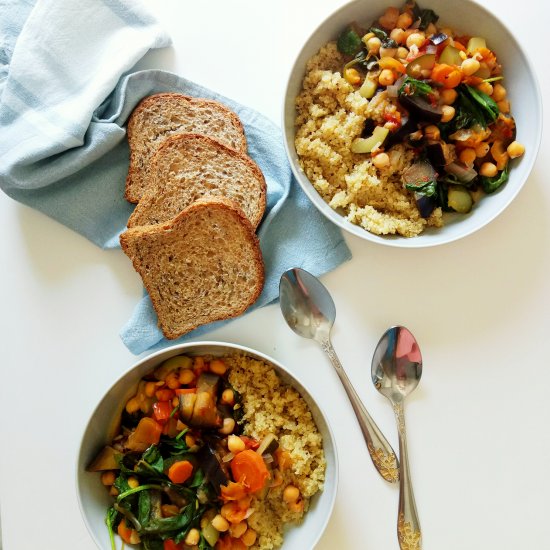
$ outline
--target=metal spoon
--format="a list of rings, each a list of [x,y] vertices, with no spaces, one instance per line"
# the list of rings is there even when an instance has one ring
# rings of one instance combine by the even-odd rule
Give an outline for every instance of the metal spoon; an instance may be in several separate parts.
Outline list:
[[[330,332],[336,316],[335,305],[328,291],[317,278],[301,268],[295,268],[287,271],[281,276],[280,285],[280,305],[284,318],[292,330],[300,336],[317,341],[330,359],[347,393],[357,418],[372,460],[377,470],[385,480],[393,483],[398,481],[399,467],[395,453],[390,445],[367,411],[353,387],[342,366],[330,341]]]
[[[416,508],[410,477],[404,413],[404,400],[418,385],[422,372],[422,360],[420,350],[415,338],[409,330],[401,326],[395,326],[387,330],[380,340],[374,353],[371,368],[372,381],[379,392],[390,400],[396,417],[399,437],[400,465],[400,489],[397,530],[399,543],[402,550],[421,550],[421,530]]]

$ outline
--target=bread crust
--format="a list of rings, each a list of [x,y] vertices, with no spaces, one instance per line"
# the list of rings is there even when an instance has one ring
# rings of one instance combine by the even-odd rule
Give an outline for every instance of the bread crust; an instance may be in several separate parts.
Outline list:
[[[250,172],[250,179],[254,184],[252,191],[243,190],[252,197],[252,208],[247,205],[241,204],[242,211],[251,211],[248,216],[254,228],[257,228],[263,217],[266,207],[267,186],[262,172],[256,163],[248,156],[228,147],[216,139],[201,134],[189,133],[171,135],[163,141],[151,160],[150,177],[151,186],[145,191],[128,221],[128,227],[155,223],[151,220],[150,210],[154,209],[157,213],[167,192],[177,186],[183,204],[181,209],[197,199],[192,196],[200,191],[191,178],[184,178],[173,182],[160,177],[166,158],[173,154],[180,154],[183,161],[193,162],[193,158],[189,159],[193,148],[197,144],[212,151],[215,156],[228,158],[244,166],[242,172]],[[209,181],[217,179],[215,174],[209,177]],[[219,192],[228,191],[222,188],[220,183]],[[167,213],[165,219],[174,216]],[[225,195],[231,199],[230,193]],[[199,163],[204,159],[200,158]]]
[[[137,125],[149,108],[156,104],[173,101],[181,102],[191,107],[203,108],[207,106],[220,113],[237,132],[242,137],[236,149],[243,153],[247,153],[247,144],[244,129],[240,118],[228,107],[220,102],[204,98],[193,97],[182,94],[170,92],[150,95],[141,100],[130,115],[127,126],[127,135],[130,151],[130,159],[125,188],[125,197],[129,202],[137,203],[141,197],[142,189],[137,182],[140,171],[139,162],[139,154],[136,147],[136,143],[140,132],[135,130]],[[225,141],[223,136],[217,136],[220,141]]]
[[[238,205],[231,200],[221,197],[204,197],[197,200],[172,219],[165,223],[154,225],[139,226],[127,229],[120,237],[120,242],[122,249],[131,260],[136,271],[140,274],[158,317],[158,325],[167,339],[173,340],[187,333],[204,324],[236,317],[245,312],[258,298],[262,292],[265,280],[264,266],[258,238],[251,223]],[[181,227],[185,227],[185,223],[189,217],[205,208],[210,211],[221,210],[230,213],[230,215],[243,231],[244,235],[243,246],[248,245],[251,256],[250,260],[254,266],[255,284],[250,294],[242,304],[236,307],[230,314],[222,315],[213,314],[206,321],[197,323],[195,319],[189,319],[184,330],[169,326],[164,317],[163,305],[157,293],[152,279],[146,272],[140,260],[134,252],[141,239],[146,236],[162,239],[162,235],[166,233],[171,235]],[[226,252],[220,251],[221,256]]]

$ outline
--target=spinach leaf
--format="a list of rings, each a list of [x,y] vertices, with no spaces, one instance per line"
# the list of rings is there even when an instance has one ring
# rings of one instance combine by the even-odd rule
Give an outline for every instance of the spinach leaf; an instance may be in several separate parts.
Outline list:
[[[189,484],[190,489],[191,488],[196,488],[202,485],[204,481],[205,476],[203,471],[201,468],[197,468]]]
[[[425,30],[429,26],[430,22],[435,24],[439,19],[439,16],[431,9],[421,9],[414,1],[412,9],[414,17],[418,20],[419,18],[420,22],[418,28],[421,30]]]
[[[124,492],[130,489],[127,476],[125,474],[121,473],[115,480],[113,486],[117,489],[119,494]]]
[[[149,520],[151,513],[152,505],[150,491],[143,491],[139,493],[138,502],[138,513],[137,518],[141,525],[145,525]]]
[[[108,510],[105,518],[105,522],[107,526],[109,535],[110,544],[112,550],[116,550],[116,546],[114,536],[114,525],[118,516],[118,512],[112,505]]]
[[[139,464],[143,461],[149,465],[151,469],[161,475],[163,474],[164,466],[164,461],[162,456],[157,446],[152,444],[143,454],[142,459]]]
[[[481,177],[481,184],[485,192],[489,194],[492,193],[502,186],[508,179],[509,173],[509,169],[508,164],[500,173],[493,177]]]
[[[424,97],[432,93],[433,89],[430,85],[423,81],[415,79],[411,77],[407,76],[404,80],[401,86],[398,91],[399,95],[416,96]]]
[[[153,534],[167,533],[173,531],[179,531],[187,528],[193,519],[195,510],[195,504],[191,503],[185,507],[182,513],[176,516],[154,518],[146,525],[142,526],[140,533]]]
[[[166,436],[161,436],[160,443],[162,450],[168,452],[172,455],[181,454],[189,451],[189,447],[186,442],[184,435],[189,431],[188,427],[179,433],[175,438],[171,438]]]
[[[346,67],[349,67],[357,65],[366,71],[377,69],[379,60],[376,56],[373,55],[369,56],[365,50],[360,50],[355,56],[353,60],[346,65]],[[232,387],[228,384],[226,384],[227,387]]]
[[[474,103],[480,108],[487,126],[488,124],[496,120],[499,114],[499,107],[493,99],[486,94],[477,89],[467,85],[461,85],[461,92],[467,94]]]
[[[466,85],[460,85],[456,90],[458,95],[454,105],[455,105],[456,114],[450,122],[441,124],[439,128],[443,130],[443,135],[446,136],[458,130],[471,128],[477,125],[482,127],[486,127],[487,123],[483,112],[476,102],[472,100],[466,89]]]
[[[164,543],[162,539],[156,536],[144,536],[140,537],[143,550],[164,550]]]
[[[383,30],[376,27],[372,27],[368,30],[376,35],[375,36],[379,38],[381,42],[382,47],[387,48],[397,48],[398,46],[397,42],[389,37],[387,33]]]
[[[339,35],[337,42],[337,48],[340,53],[350,56],[354,56],[362,47],[362,43],[361,38],[354,28],[348,27]]]

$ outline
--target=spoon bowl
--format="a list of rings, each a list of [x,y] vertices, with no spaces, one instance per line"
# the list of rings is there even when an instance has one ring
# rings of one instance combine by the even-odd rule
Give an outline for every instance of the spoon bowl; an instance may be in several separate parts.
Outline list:
[[[387,330],[379,341],[373,357],[371,373],[373,383],[380,393],[393,400],[403,399],[417,387],[422,374],[422,360],[421,353],[415,338],[407,328],[400,326],[395,326]]]
[[[345,389],[357,418],[371,458],[377,470],[386,481],[397,482],[398,478],[398,464],[394,451],[365,408],[345,372],[337,356],[330,339],[330,333],[336,317],[336,309],[334,303],[328,291],[316,277],[301,268],[294,268],[283,273],[280,282],[280,305],[283,316],[291,329],[300,336],[317,341],[328,356]]]
[[[395,326],[388,329],[381,338],[375,350],[372,361],[371,370],[372,381],[379,392],[390,400],[396,419],[399,439],[400,463],[399,479],[400,485],[397,528],[398,539],[401,550],[421,550],[422,541],[420,524],[417,513],[410,475],[404,411],[404,399],[418,386],[422,373],[422,359],[419,347],[412,333],[403,326]]]

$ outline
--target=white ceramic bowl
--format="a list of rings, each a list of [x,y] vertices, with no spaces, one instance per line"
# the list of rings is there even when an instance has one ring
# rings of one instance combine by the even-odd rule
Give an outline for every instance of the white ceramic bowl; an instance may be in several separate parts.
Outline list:
[[[108,550],[110,546],[107,530],[104,520],[106,512],[111,500],[100,481],[98,473],[91,473],[85,470],[99,450],[112,439],[115,423],[128,399],[135,393],[139,380],[159,364],[170,357],[184,353],[192,355],[210,354],[219,356],[237,352],[242,352],[251,357],[262,360],[275,369],[282,381],[294,387],[306,401],[324,441],[324,449],[327,465],[324,489],[312,499],[310,508],[300,526],[291,528],[286,531],[283,550],[299,550],[313,548],[321,536],[330,518],[336,497],[338,478],[338,462],[333,433],[324,414],[301,382],[277,361],[259,352],[234,344],[215,342],[199,342],[174,346],[153,354],[139,361],[118,379],[107,392],[92,414],[86,428],[81,442],[76,471],[77,494],[82,515],[86,525],[94,541],[101,550]]]
[[[284,138],[286,150],[293,172],[302,188],[316,207],[328,218],[343,229],[363,239],[385,245],[411,248],[432,246],[450,242],[470,234],[486,225],[508,206],[523,186],[533,166],[540,143],[542,128],[542,105],[540,92],[533,68],[514,36],[494,14],[471,0],[425,0],[419,4],[424,8],[432,8],[440,17],[439,24],[453,28],[466,34],[483,36],[503,66],[505,83],[512,106],[512,112],[517,124],[517,140],[525,145],[526,151],[522,157],[514,160],[511,166],[509,181],[498,191],[480,201],[468,215],[450,213],[445,215],[445,228],[430,228],[419,236],[412,238],[393,236],[377,236],[349,222],[342,216],[329,207],[317,192],[300,167],[295,147],[295,99],[300,91],[307,60],[325,44],[336,39],[346,25],[354,21],[367,24],[376,19],[390,6],[402,4],[386,0],[355,0],[342,7],[325,20],[306,41],[293,66],[287,84],[283,114]]]

